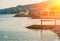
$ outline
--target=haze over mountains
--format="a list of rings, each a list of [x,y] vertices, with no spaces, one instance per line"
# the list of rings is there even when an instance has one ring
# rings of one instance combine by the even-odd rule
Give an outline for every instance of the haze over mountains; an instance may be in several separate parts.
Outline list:
[[[14,14],[20,12],[21,10],[25,11],[26,8],[24,6],[20,5],[19,5],[15,7],[6,8],[4,9],[0,9],[0,14]]]
[[[0,14],[15,14],[20,12],[21,11],[26,11],[28,9],[33,8],[33,10],[35,6],[36,8],[37,4],[40,9],[39,4],[41,3],[34,3],[36,4],[32,4],[24,5],[19,5],[15,7],[6,8],[4,9],[0,9]]]
[[[51,10],[54,8],[55,9],[57,8],[55,6],[51,7],[51,4],[48,4],[47,0],[46,2],[35,3],[35,4],[28,4],[28,5],[19,5],[15,7],[10,7],[10,8],[0,9],[0,14],[16,14],[16,13],[19,13],[20,11],[26,11],[27,9],[31,9],[31,11],[35,12],[37,13],[40,14],[40,10],[50,9],[50,7],[51,7]],[[60,9],[58,8],[60,10]],[[50,7],[49,6],[50,6]],[[55,8],[54,7],[55,7]]]

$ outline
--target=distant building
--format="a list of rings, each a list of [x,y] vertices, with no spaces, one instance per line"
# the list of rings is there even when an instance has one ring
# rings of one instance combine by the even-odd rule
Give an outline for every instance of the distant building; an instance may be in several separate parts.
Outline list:
[[[48,1],[39,3],[34,4],[30,4],[26,6],[28,7],[30,11],[29,16],[30,14],[31,18],[60,18],[60,8],[59,8],[56,6],[52,6],[52,4],[48,4]]]

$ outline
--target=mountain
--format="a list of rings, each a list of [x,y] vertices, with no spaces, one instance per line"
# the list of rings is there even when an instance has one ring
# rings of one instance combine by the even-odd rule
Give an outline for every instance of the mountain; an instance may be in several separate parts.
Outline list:
[[[40,14],[40,10],[43,8],[45,8],[44,3],[43,1],[42,3],[39,3],[29,4],[22,6],[24,5],[19,5],[15,7],[6,8],[4,9],[0,9],[0,14],[15,14],[20,12],[21,11],[26,11],[28,8],[30,12],[31,10],[30,15],[34,16],[32,15],[36,16],[39,14]],[[47,4],[46,1],[45,3]],[[41,6],[41,4],[42,4],[42,5]],[[32,14],[32,13],[33,13],[34,14]],[[35,15],[35,14],[36,14],[37,15]]]
[[[19,5],[15,7],[6,8],[4,9],[0,9],[0,14],[12,14],[19,13],[21,11],[26,11],[26,9],[29,9],[34,8],[32,9],[36,8],[39,9],[43,8],[39,6],[41,6],[41,3],[36,3],[32,4],[28,4],[23,6],[24,5]],[[42,6],[43,6],[43,5],[42,4]]]
[[[0,9],[0,14],[13,14],[17,13],[21,11],[25,11],[27,9],[23,6],[21,5],[17,5],[19,6],[13,7],[2,9]]]
[[[0,14],[15,14],[20,12],[21,11],[26,11],[27,9],[34,8],[32,9],[36,8],[39,9],[41,7],[39,5],[42,3],[35,3],[33,4],[29,4],[22,6],[24,5],[19,5],[15,7],[6,8],[4,9],[0,9]]]

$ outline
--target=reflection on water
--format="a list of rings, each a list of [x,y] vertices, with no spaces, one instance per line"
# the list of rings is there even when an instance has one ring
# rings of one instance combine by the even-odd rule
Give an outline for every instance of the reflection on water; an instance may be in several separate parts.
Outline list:
[[[0,41],[10,41],[8,40],[17,41],[25,41],[23,40],[30,41],[54,41],[58,39],[58,37],[51,31],[47,30],[43,30],[42,35],[41,37],[41,31],[40,30],[36,31],[30,30],[31,31],[22,32],[18,32],[14,31],[16,32],[5,31],[1,31],[0,34]]]
[[[33,24],[41,24],[39,22],[41,21],[39,20],[35,20],[35,21],[29,18],[8,18],[8,20],[5,20],[4,19],[6,18],[0,18],[0,20],[2,19],[3,20],[5,21],[1,21],[0,22],[0,41],[58,41],[58,36],[53,32],[49,30],[43,30],[41,33],[41,30],[33,30],[25,28],[25,27]]]

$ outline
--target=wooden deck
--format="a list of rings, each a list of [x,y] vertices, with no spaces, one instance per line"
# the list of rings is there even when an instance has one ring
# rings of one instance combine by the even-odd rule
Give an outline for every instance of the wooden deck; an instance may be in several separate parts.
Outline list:
[[[31,25],[25,28],[32,29],[52,29],[56,27],[55,25]]]

